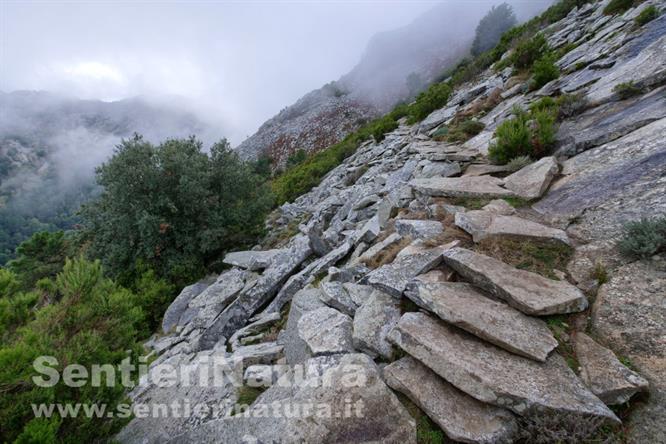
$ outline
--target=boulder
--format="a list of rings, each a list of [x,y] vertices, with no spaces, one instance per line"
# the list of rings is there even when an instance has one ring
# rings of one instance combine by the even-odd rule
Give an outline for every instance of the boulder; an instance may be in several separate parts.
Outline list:
[[[467,176],[458,178],[442,178],[414,179],[409,183],[417,193],[427,196],[434,197],[477,198],[487,198],[491,199],[505,197],[512,197],[516,195],[511,191],[501,187],[503,180],[489,176]]]
[[[579,289],[565,281],[557,281],[546,278],[534,273],[517,269],[493,258],[462,248],[454,248],[444,252],[443,256],[446,263],[465,279],[495,296],[505,301],[510,305],[526,314],[533,315],[546,315],[577,312],[587,309],[588,304],[586,297]]]
[[[420,280],[414,280],[408,286],[404,294],[420,307],[433,313],[445,321],[495,345],[513,353],[539,361],[544,362],[552,350],[556,348],[558,343],[545,323],[538,319],[527,316],[505,304],[488,298],[469,284],[456,282],[425,283]]]
[[[416,444],[416,425],[414,420],[390,389],[383,383],[375,364],[363,353],[313,358],[307,361],[303,372],[306,376],[301,383],[285,389],[276,385],[271,387],[258,398],[247,413],[207,422],[171,439],[170,443],[217,443],[222,444],[247,442],[324,443],[352,442],[369,444],[378,442]],[[288,414],[298,409],[298,414]]]
[[[264,330],[281,319],[281,313],[269,313],[262,316],[257,320],[238,330],[233,334],[229,340],[230,348],[235,351],[241,344],[243,338],[256,335]]]
[[[325,282],[320,285],[321,291],[320,297],[324,304],[337,310],[349,316],[353,317],[358,306],[348,293],[341,282]]]
[[[457,442],[490,444],[495,443],[506,443],[511,441],[518,428],[515,419],[511,413],[503,409],[480,402],[454,387],[418,361],[410,357],[405,357],[385,367],[383,373],[385,381],[391,388],[404,394],[422,410],[444,431],[449,438]]]
[[[440,235],[444,232],[444,228],[441,222],[430,220],[415,220],[399,219],[395,221],[396,232],[402,236],[409,236],[418,239],[429,239],[434,238]]]
[[[389,340],[420,361],[457,388],[483,402],[507,408],[520,415],[529,415],[545,412],[567,415],[580,415],[598,418],[609,422],[620,423],[615,414],[590,392],[569,368],[559,355],[553,354],[543,363],[515,355],[485,342],[465,332],[422,313],[405,313],[389,336]]]
[[[367,221],[365,225],[357,232],[356,237],[357,242],[373,243],[381,231],[381,228],[377,214]]]
[[[373,357],[381,356],[386,359],[392,359],[394,350],[392,346],[386,339],[388,333],[397,323],[400,317],[400,303],[393,297],[376,289],[356,311],[353,321],[353,332],[352,336],[354,348],[367,354]]]
[[[352,342],[352,321],[350,317],[341,313],[334,309],[327,307],[312,310],[302,315],[298,322],[298,335],[306,344],[311,355],[314,356],[327,355],[339,353],[348,353],[353,351]]]
[[[427,162],[416,176],[420,178],[443,177],[448,177],[458,175],[461,173],[461,168],[459,163],[455,162],[437,162],[425,161]]]
[[[500,215],[509,216],[514,215],[516,212],[515,208],[506,201],[502,199],[495,199],[490,202],[481,209],[496,214]]]
[[[574,338],[574,350],[580,366],[580,377],[595,395],[608,405],[622,404],[629,400],[634,394],[640,391],[647,391],[649,385],[648,381],[622,364],[612,351],[602,346],[582,332],[577,332]]]
[[[552,180],[559,171],[559,165],[554,157],[545,157],[531,164],[512,174],[504,179],[504,186],[518,196],[524,199],[531,200],[536,199],[542,196],[548,188]]]

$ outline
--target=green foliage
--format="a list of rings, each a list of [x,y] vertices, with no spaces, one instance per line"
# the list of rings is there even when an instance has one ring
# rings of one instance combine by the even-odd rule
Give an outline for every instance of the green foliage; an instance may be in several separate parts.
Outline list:
[[[307,157],[307,153],[304,149],[300,149],[289,156],[288,155],[287,162],[287,168],[295,166],[305,161]]]
[[[83,207],[84,234],[90,243],[90,254],[101,259],[112,276],[122,276],[138,262],[144,263],[161,277],[182,286],[203,275],[214,260],[227,250],[250,244],[263,232],[263,219],[272,205],[272,196],[262,177],[254,173],[251,165],[243,163],[224,140],[214,145],[208,154],[202,151],[202,144],[195,139],[169,140],[157,146],[145,141],[139,136],[122,142],[111,159],[97,169],[97,181],[103,188],[102,195]],[[132,281],[125,276],[123,282]]]
[[[471,53],[476,56],[495,47],[504,33],[515,25],[517,21],[512,7],[505,2],[497,6],[493,6],[491,10],[480,21],[476,29],[475,38],[472,45]]]
[[[555,143],[555,119],[551,112],[541,110],[526,112],[516,108],[514,118],[505,120],[497,129],[495,133],[497,140],[489,149],[489,157],[495,164],[506,164],[516,157],[525,156],[535,159],[541,158],[549,153]]]
[[[414,103],[409,105],[408,114],[408,123],[412,124],[422,120],[434,111],[440,108],[446,104],[451,93],[451,86],[446,83],[436,83],[432,85],[425,91],[418,95]]]
[[[532,68],[533,78],[536,88],[541,88],[549,82],[556,79],[560,76],[560,70],[555,64],[555,56],[551,53],[545,55],[534,63]]]
[[[638,221],[631,222],[625,225],[622,239],[618,243],[618,247],[621,253],[629,257],[639,259],[645,259],[662,252],[666,251],[666,217],[650,219],[645,218]]]
[[[441,141],[447,141],[453,143],[463,143],[481,132],[485,128],[484,124],[476,120],[469,119],[455,124],[448,128],[442,128],[433,135],[433,139]]]
[[[518,171],[523,168],[527,166],[533,162],[529,156],[523,155],[524,156],[519,156],[512,159],[507,163],[507,167],[509,171],[514,172]]]
[[[603,12],[607,15],[611,15],[624,13],[633,6],[636,2],[636,0],[611,0],[605,8]]]
[[[65,237],[64,231],[56,232],[39,232],[35,234],[16,248],[17,257],[8,263],[8,267],[17,275],[21,277],[23,289],[27,289],[32,288],[36,282],[43,278],[53,278],[62,268],[68,255],[72,255],[73,249],[71,241]]]
[[[613,91],[618,94],[621,99],[624,100],[629,98],[634,97],[643,93],[643,90],[632,82],[626,82],[618,84],[614,87]]]
[[[651,21],[659,17],[659,10],[655,5],[651,5],[647,7],[636,17],[635,21],[640,27]]]
[[[547,41],[545,37],[542,33],[537,33],[533,38],[526,39],[519,43],[512,55],[511,60],[515,68],[519,69],[530,69],[536,61],[540,59],[548,53],[549,49]]]
[[[31,404],[52,403],[89,403],[106,404],[112,409],[120,402],[124,402],[125,391],[118,378],[114,386],[93,387],[90,383],[78,388],[66,386],[61,380],[53,387],[39,387],[33,384],[32,377],[38,375],[31,363],[40,355],[54,356],[58,361],[55,370],[62,371],[64,365],[78,363],[89,369],[92,364],[107,364],[116,365],[127,356],[127,350],[132,351],[131,358],[136,361],[140,347],[136,342],[144,317],[138,302],[139,297],[104,277],[100,263],[80,259],[68,260],[53,282],[60,299],[37,310],[34,318],[17,330],[11,341],[4,342],[0,351],[0,378],[3,395],[0,399],[0,442],[92,442],[116,433],[125,421],[119,419],[78,417],[70,418],[34,419]]]

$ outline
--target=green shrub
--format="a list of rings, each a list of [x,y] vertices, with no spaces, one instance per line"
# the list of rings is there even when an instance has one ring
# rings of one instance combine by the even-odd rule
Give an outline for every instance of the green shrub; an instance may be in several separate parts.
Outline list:
[[[298,149],[292,154],[288,156],[286,164],[288,168],[299,164],[303,162],[304,162],[307,157],[307,153],[306,151],[302,149]]]
[[[411,124],[421,121],[434,111],[442,107],[446,104],[451,93],[451,87],[446,83],[436,83],[432,85],[425,91],[417,96],[415,102],[409,105],[408,123]]]
[[[541,88],[549,82],[556,79],[560,76],[560,71],[554,62],[556,61],[555,56],[551,53],[545,55],[534,63],[532,70],[534,82],[537,88]]]
[[[642,94],[643,90],[637,86],[632,82],[624,82],[626,83],[621,83],[615,86],[613,90],[623,100]]]
[[[511,60],[515,68],[519,69],[530,69],[536,61],[540,59],[549,52],[548,42],[542,33],[539,33],[530,39],[526,39],[519,43],[512,56]]]
[[[564,94],[558,97],[557,101],[558,109],[558,120],[563,120],[577,115],[583,112],[587,108],[588,104],[585,94],[579,93],[577,94]]]
[[[659,16],[659,10],[655,5],[651,5],[647,7],[636,17],[635,21],[640,27],[651,21],[655,19]]]
[[[503,122],[497,129],[495,133],[497,140],[489,149],[489,157],[495,164],[506,164],[516,157],[525,156],[536,159],[548,155],[555,142],[555,118],[549,111],[534,111],[528,112],[518,109],[514,111],[516,116]]]
[[[605,8],[603,12],[607,15],[611,15],[624,13],[629,9],[635,4],[635,0],[611,0],[609,4]]]
[[[666,216],[661,218],[649,219],[644,218],[639,221],[631,222],[625,225],[622,239],[618,243],[618,247],[621,253],[632,258],[648,258],[656,254],[666,251]]]

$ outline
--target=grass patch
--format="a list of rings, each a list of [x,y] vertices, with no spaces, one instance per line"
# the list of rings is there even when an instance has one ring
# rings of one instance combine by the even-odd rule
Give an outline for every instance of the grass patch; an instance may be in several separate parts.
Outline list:
[[[624,82],[626,83],[621,83],[615,86],[613,90],[623,100],[631,98],[643,94],[643,89],[635,85],[634,82]]]
[[[553,335],[558,342],[557,352],[564,358],[570,368],[577,373],[580,366],[575,354],[572,342],[571,341],[573,331],[572,324],[566,315],[555,315],[544,318]]]
[[[485,127],[485,125],[479,121],[468,119],[446,128],[442,128],[433,135],[433,139],[439,141],[444,141],[454,143],[463,143],[480,133]]]
[[[251,406],[254,402],[265,390],[265,388],[259,387],[251,387],[244,385],[238,389],[237,396],[238,396],[236,404],[240,406]]]
[[[609,4],[605,8],[603,12],[606,15],[622,14],[639,2],[635,0],[611,0]]]
[[[460,206],[464,207],[469,210],[479,210],[490,203],[491,199],[477,198],[457,197],[459,198],[450,198],[449,201],[451,205]]]
[[[450,442],[442,430],[413,402],[405,395],[401,393],[397,393],[397,397],[416,422],[417,428],[417,444],[442,444]]]
[[[502,199],[505,201],[515,208],[522,208],[530,206],[532,202],[531,200],[526,199],[518,197],[506,197]]]
[[[474,246],[476,251],[499,260],[520,269],[530,271],[551,279],[558,279],[553,270],[566,271],[566,266],[573,254],[572,248],[559,242],[550,242],[538,243],[534,241],[521,241],[502,239],[485,239]]]
[[[596,281],[597,281],[599,285],[602,285],[608,282],[609,278],[608,273],[605,267],[602,263],[598,262],[595,265],[593,272],[593,276]]]
[[[384,265],[391,263],[395,259],[399,252],[409,245],[413,240],[409,237],[403,237],[399,242],[392,245],[386,248],[381,251],[376,255],[370,259],[364,261],[364,264],[368,267],[372,269],[378,268]]]
[[[636,17],[635,22],[637,25],[642,26],[651,21],[659,17],[659,10],[655,5],[651,5],[647,7]]]
[[[528,156],[519,156],[514,158],[507,163],[507,167],[510,172],[514,172],[518,171],[532,163],[532,159]]]
[[[650,219],[645,218],[638,221],[630,222],[624,226],[623,235],[617,245],[619,250],[624,255],[636,259],[646,259],[662,252],[666,252],[666,217]]]

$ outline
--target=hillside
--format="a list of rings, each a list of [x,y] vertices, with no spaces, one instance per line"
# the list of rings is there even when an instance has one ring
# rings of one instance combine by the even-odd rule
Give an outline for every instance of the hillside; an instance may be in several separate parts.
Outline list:
[[[336,81],[309,93],[266,122],[251,136],[238,146],[238,151],[245,159],[255,159],[262,154],[270,156],[278,165],[283,166],[288,156],[300,149],[310,152],[317,151],[337,142],[369,120],[387,112],[397,103],[411,99],[446,70],[453,67],[460,59],[468,54],[476,25],[493,2],[483,1],[476,4],[472,12],[464,3],[450,2],[439,4],[403,28],[381,33],[372,38],[358,64],[348,73]],[[548,2],[535,2],[538,8]]]
[[[154,358],[149,373],[129,395],[139,405],[204,405],[202,415],[134,418],[116,437],[122,443],[351,442],[593,443],[600,442],[658,443],[666,437],[666,344],[664,340],[666,279],[664,219],[666,208],[666,5],[663,0],[633,2],[607,1],[562,1],[539,17],[509,32],[496,48],[457,68],[446,81],[452,89],[446,104],[415,124],[401,117],[398,128],[364,142],[308,192],[277,209],[267,223],[269,234],[254,250],[230,253],[223,259],[230,269],[185,288],[165,312],[161,332],[146,343]],[[160,367],[184,365],[204,378],[197,386],[177,379],[171,386],[160,385]],[[212,380],[215,359],[241,367],[234,378]],[[244,414],[231,410],[238,403],[248,408]],[[285,124],[274,121],[276,136]]]
[[[2,113],[0,120],[0,265],[12,256],[15,247],[34,232],[42,230],[69,229],[76,221],[74,214],[80,204],[88,200],[94,192],[93,169],[107,159],[121,139],[139,133],[149,140],[158,141],[171,137],[186,137],[196,133],[202,140],[212,141],[216,132],[193,114],[179,110],[174,106],[159,105],[140,98],[111,102],[71,99],[45,92],[18,91],[10,93],[0,93],[0,109]]]

